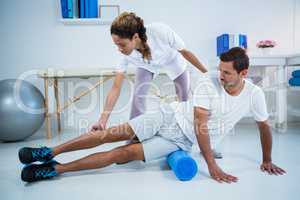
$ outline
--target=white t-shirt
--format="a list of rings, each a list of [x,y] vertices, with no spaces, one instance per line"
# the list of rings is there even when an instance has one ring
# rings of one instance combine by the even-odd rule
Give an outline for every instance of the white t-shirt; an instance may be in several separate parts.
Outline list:
[[[238,96],[232,96],[227,93],[221,84],[218,78],[207,77],[207,78],[201,81],[194,90],[192,99],[186,102],[175,102],[171,103],[171,106],[175,112],[176,119],[179,125],[188,138],[196,145],[197,141],[194,129],[194,107],[201,107],[207,109],[210,114],[208,121],[208,131],[210,135],[212,147],[214,148],[221,139],[232,130],[237,122],[250,113],[256,121],[264,121],[268,119],[268,113],[264,93],[262,89],[245,79],[244,87]]]
[[[162,23],[153,23],[146,26],[147,44],[149,45],[151,52],[152,60],[150,60],[150,63],[142,58],[142,54],[138,51],[134,49],[130,55],[121,55],[121,61],[119,65],[116,70],[121,72],[125,72],[130,64],[135,67],[143,68],[153,73],[157,74],[163,69],[167,73],[169,77],[173,80],[183,73],[187,66],[186,60],[183,57],[178,51],[184,49],[185,47],[183,40],[168,26]]]

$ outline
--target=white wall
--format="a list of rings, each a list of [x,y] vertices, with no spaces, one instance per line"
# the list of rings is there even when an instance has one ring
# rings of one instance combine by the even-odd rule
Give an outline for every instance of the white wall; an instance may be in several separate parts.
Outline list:
[[[98,1],[111,4],[119,4],[122,11],[129,10],[137,13],[148,23],[159,21],[169,24],[184,40],[188,49],[192,50],[204,63],[215,56],[216,50],[215,37],[225,32],[232,33],[243,33],[248,35],[249,51],[252,55],[256,53],[255,43],[262,39],[275,39],[279,44],[274,53],[291,53],[295,47],[300,51],[300,25],[300,8],[299,0],[230,0],[225,1],[213,0],[190,0],[186,1],[164,0],[143,1],[139,0],[113,0],[111,1]],[[61,17],[59,4],[60,0],[1,0],[0,11],[0,79],[15,78],[24,72],[35,68],[58,67],[90,67],[115,66],[118,62],[116,49],[111,40],[108,26],[90,25],[78,25],[74,26],[64,25],[59,21]],[[293,22],[293,13],[295,1],[297,1],[297,11],[295,24]],[[42,89],[41,81],[33,78],[33,82]],[[90,119],[94,120],[99,113],[90,114]]]
[[[295,40],[294,47],[296,52],[300,52],[300,0],[294,0],[295,2],[295,17],[294,15],[295,21],[294,27],[295,31]]]
[[[1,70],[0,78],[16,77],[22,72],[36,67],[41,68],[54,65],[67,67],[76,66],[89,66],[93,67],[100,66],[112,66],[117,64],[116,53],[109,34],[109,26],[66,26],[59,21],[60,17],[59,0],[1,0],[0,12],[1,38],[0,56],[1,68],[6,67],[10,70]],[[162,21],[168,23],[185,41],[188,48],[193,50],[204,62],[215,55],[215,37],[223,32],[238,33],[246,33],[249,38],[250,51],[254,52],[255,41],[269,37],[279,42],[278,51],[283,52],[288,52],[293,48],[292,39],[293,32],[292,13],[294,0],[247,0],[243,1],[235,0],[224,1],[210,0],[201,0],[179,1],[170,0],[160,1],[156,0],[150,1],[141,1],[124,0],[120,1],[106,1],[115,4],[120,4],[122,10],[132,10],[145,19],[146,24],[155,21]]]

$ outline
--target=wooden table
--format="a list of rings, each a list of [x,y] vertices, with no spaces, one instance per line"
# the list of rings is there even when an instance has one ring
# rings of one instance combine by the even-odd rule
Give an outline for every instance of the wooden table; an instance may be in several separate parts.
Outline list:
[[[94,90],[94,89],[103,84],[107,81],[111,79],[115,76],[115,68],[93,68],[87,69],[83,68],[61,69],[57,69],[49,68],[47,69],[39,70],[37,74],[39,78],[43,78],[44,82],[45,98],[45,108],[46,128],[47,138],[50,139],[52,135],[51,130],[51,124],[50,119],[51,115],[49,112],[49,88],[53,83],[54,89],[54,93],[56,104],[56,110],[55,114],[57,118],[58,129],[58,133],[62,132],[61,131],[61,113],[71,105],[76,102],[82,97],[88,94]],[[88,89],[81,92],[79,96],[72,97],[68,102],[64,102],[62,106],[59,97],[59,80],[68,78],[78,78],[82,79],[95,78],[101,78],[93,86]],[[125,74],[125,76],[129,81],[134,82],[135,70],[130,68]],[[158,94],[155,90],[153,93],[157,96],[164,100],[168,96],[162,96]],[[166,72],[162,72],[158,75],[166,75]]]

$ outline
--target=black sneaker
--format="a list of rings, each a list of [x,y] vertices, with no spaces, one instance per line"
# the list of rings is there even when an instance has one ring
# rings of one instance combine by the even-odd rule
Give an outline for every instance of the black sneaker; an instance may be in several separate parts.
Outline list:
[[[46,147],[36,148],[24,147],[19,150],[19,160],[24,164],[29,164],[36,161],[45,162],[50,161],[53,157],[51,148]]]
[[[53,160],[50,161],[42,164],[31,164],[24,167],[21,173],[21,179],[25,182],[33,182],[43,180],[50,179],[58,175],[58,174],[55,169],[55,165],[60,163]]]

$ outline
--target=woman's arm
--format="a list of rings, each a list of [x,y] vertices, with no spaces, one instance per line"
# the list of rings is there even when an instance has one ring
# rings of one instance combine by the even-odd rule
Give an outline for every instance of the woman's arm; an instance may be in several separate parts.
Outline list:
[[[103,128],[105,129],[106,124],[113,109],[119,97],[122,84],[124,77],[125,77],[123,73],[117,72],[115,77],[113,85],[106,98],[104,109],[104,110],[102,113],[98,122],[103,126],[105,126],[101,128]]]
[[[184,49],[180,50],[179,51],[186,60],[188,60],[188,61],[202,72],[204,73],[208,71],[207,70],[206,68],[193,53],[188,50]]]

